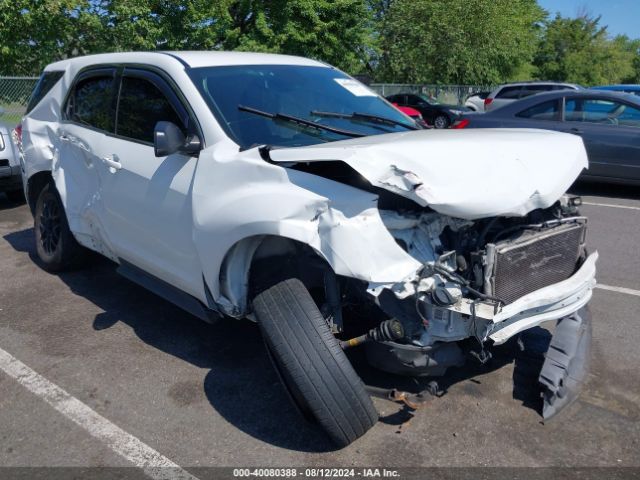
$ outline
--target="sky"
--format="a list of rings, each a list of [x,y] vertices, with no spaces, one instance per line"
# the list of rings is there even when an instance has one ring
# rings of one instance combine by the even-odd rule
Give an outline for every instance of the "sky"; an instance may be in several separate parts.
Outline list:
[[[553,16],[559,11],[562,16],[575,17],[580,10],[585,8],[590,15],[596,16],[601,15],[600,26],[608,25],[608,32],[612,35],[625,34],[632,38],[640,38],[640,0],[538,0],[538,3]]]

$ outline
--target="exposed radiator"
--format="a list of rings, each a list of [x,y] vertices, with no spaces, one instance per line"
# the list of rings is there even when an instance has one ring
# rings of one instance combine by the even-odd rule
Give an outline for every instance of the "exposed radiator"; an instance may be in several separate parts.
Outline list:
[[[490,261],[487,267],[488,281],[486,291],[503,300],[508,304],[531,292],[566,279],[576,271],[584,240],[586,229],[586,223],[570,223],[539,231],[525,231],[516,237],[488,246],[487,251]]]

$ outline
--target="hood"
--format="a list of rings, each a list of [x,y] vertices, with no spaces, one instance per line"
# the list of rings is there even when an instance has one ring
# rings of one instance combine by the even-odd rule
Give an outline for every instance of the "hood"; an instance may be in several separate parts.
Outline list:
[[[588,164],[587,155],[581,138],[574,135],[534,129],[478,129],[474,130],[424,130],[371,136],[304,147],[275,149],[270,152],[271,161],[285,163],[342,161],[358,172],[374,186],[388,190],[445,215],[466,219],[473,219],[497,216],[522,216],[535,209],[549,207],[562,196]]]

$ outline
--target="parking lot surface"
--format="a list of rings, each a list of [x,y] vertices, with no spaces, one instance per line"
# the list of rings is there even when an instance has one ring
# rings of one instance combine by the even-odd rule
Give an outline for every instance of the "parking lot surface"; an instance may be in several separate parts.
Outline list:
[[[0,361],[5,368],[0,368],[0,466],[129,466],[148,454],[176,464],[187,470],[205,466],[597,466],[640,466],[640,240],[640,196],[634,188],[579,186],[575,190],[584,196],[583,213],[589,217],[589,245],[600,252],[598,280],[603,287],[596,289],[591,303],[594,333],[590,376],[579,400],[545,425],[541,420],[534,361],[521,353],[514,342],[497,349],[494,360],[486,368],[470,363],[440,382],[448,394],[431,400],[408,421],[400,406],[382,399],[373,400],[383,418],[368,434],[343,450],[335,450],[321,431],[303,422],[292,408],[270,364],[257,328],[252,322],[227,320],[209,326],[116,274],[113,263],[96,258],[85,270],[57,275],[41,270],[36,259],[31,216],[26,206],[12,204],[0,194]],[[97,414],[87,420],[69,399]],[[25,368],[13,376],[4,371],[17,362]],[[548,339],[544,331],[532,332],[533,341]],[[361,365],[363,375],[369,380],[372,372]],[[70,398],[59,396],[54,387],[64,390]]]

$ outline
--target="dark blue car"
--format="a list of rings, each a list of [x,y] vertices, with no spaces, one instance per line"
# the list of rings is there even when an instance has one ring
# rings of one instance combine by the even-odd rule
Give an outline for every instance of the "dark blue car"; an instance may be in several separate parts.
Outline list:
[[[640,184],[640,97],[628,94],[596,90],[588,90],[576,91],[567,90],[538,94],[483,114],[465,114],[453,128],[539,128],[571,133],[582,137],[589,157],[589,169],[583,173],[582,178],[633,184]]]

